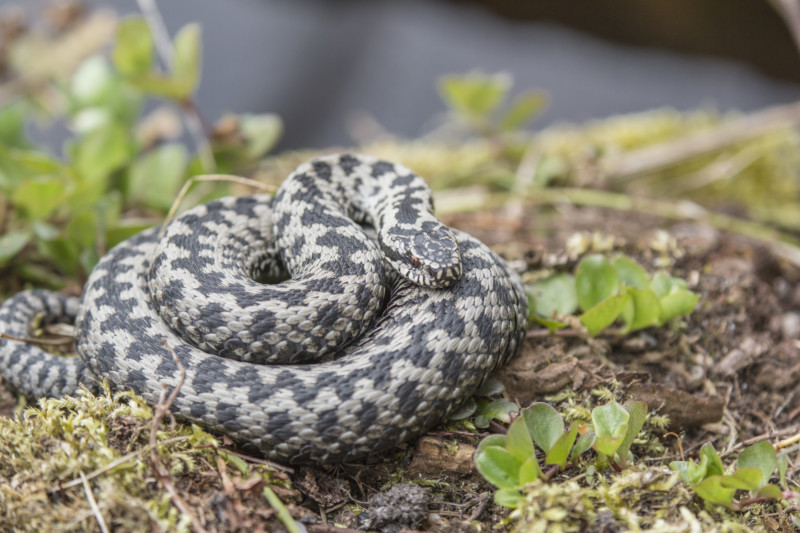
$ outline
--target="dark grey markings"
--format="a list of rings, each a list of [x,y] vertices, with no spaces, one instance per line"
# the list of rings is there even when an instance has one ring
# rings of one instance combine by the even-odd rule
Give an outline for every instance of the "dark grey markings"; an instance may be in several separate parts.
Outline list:
[[[372,177],[376,178],[380,177],[385,174],[392,173],[396,173],[396,168],[394,164],[386,161],[379,161],[371,164],[372,170]]]
[[[461,403],[498,364],[513,356],[524,334],[527,312],[524,289],[502,261],[475,240],[458,232],[453,233],[464,256],[462,278],[447,291],[420,288],[390,272],[390,294],[375,293],[374,298],[387,301],[385,310],[373,328],[349,346],[336,352],[336,359],[320,365],[265,367],[227,360],[206,353],[177,338],[155,315],[145,283],[156,232],[150,230],[112,250],[89,278],[77,323],[79,352],[90,367],[82,379],[93,381],[95,375],[107,377],[119,388],[131,388],[153,403],[157,401],[163,384],[175,385],[178,371],[171,352],[157,341],[166,336],[187,372],[187,379],[172,407],[177,416],[226,433],[240,442],[256,444],[270,458],[287,461],[356,461],[420,434]],[[415,189],[418,178],[399,167],[366,157],[345,155],[325,158],[323,163],[330,166],[333,196],[350,194],[342,175],[371,195],[370,173]],[[236,201],[226,200],[209,204],[231,216],[245,215],[252,223],[222,251],[224,265],[237,265],[237,249],[252,248],[255,228],[264,226],[257,216],[299,220],[301,213],[289,208],[279,217],[273,217],[272,201],[254,197]],[[441,231],[431,219],[423,217],[403,224],[396,213],[387,231],[407,239],[411,246],[439,254],[442,250],[420,238],[419,234],[434,235]],[[0,371],[6,374],[9,359],[24,370],[38,368],[25,345],[23,355],[6,349],[20,343],[0,343]],[[331,272],[340,261],[359,263],[350,249],[320,261]],[[277,195],[287,201],[301,196],[307,203],[319,186],[296,184],[295,195]],[[420,197],[406,202],[413,210],[424,212],[431,200]],[[267,257],[275,257],[274,249],[268,246],[247,268]],[[474,336],[463,354],[457,341],[469,333]],[[0,308],[0,324],[14,315],[4,306]],[[307,245],[320,236],[299,231]],[[26,385],[48,378],[37,370]],[[334,313],[332,303],[325,303],[316,310]],[[330,290],[327,285],[307,283],[317,291]],[[219,287],[207,289],[210,294],[226,294]],[[310,165],[304,173],[326,173]],[[195,233],[209,229],[198,220]],[[297,249],[291,253],[323,257]],[[223,279],[212,274],[202,279],[206,281]],[[235,291],[230,300],[241,300],[243,295]],[[379,207],[386,210],[394,201],[385,201]],[[221,217],[218,227],[230,227]],[[47,300],[48,309],[61,307]],[[154,268],[172,264],[155,262]],[[289,291],[296,301],[300,294]],[[210,244],[196,250],[210,250]]]

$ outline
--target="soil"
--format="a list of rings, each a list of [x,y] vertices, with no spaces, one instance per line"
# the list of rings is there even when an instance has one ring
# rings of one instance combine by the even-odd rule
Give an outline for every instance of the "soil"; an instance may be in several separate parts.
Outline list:
[[[550,335],[537,325],[532,326],[519,357],[495,376],[506,386],[505,397],[524,406],[568,387],[585,396],[600,386],[615,390],[619,399],[644,399],[652,411],[669,416],[671,433],[663,435],[663,455],[645,457],[646,462],[665,464],[682,453],[689,457],[710,440],[724,458],[757,440],[790,436],[800,432],[800,398],[795,387],[800,371],[800,271],[784,263],[762,244],[694,223],[669,224],[660,218],[596,209],[571,207],[511,218],[498,211],[444,216],[447,224],[471,233],[513,260],[526,261],[528,269],[573,269],[576,260],[566,253],[565,243],[574,234],[613,236],[613,248],[634,257],[651,272],[664,268],[688,281],[690,289],[702,296],[692,315],[659,328],[649,328],[628,336],[602,336],[589,342],[577,335]],[[441,426],[420,439],[361,465],[344,465],[318,468],[302,467],[287,471],[293,486],[278,493],[296,520],[303,522],[309,532],[366,530],[478,531],[470,522],[477,521],[487,532],[509,513],[492,502],[493,488],[476,473],[471,457],[481,436]],[[259,515],[243,496],[234,506],[213,501],[219,491],[188,498],[229,514],[226,524],[253,525]],[[0,414],[10,415],[16,405],[16,399],[0,387]],[[414,482],[425,489],[421,494],[414,486],[396,485],[400,481]],[[381,494],[379,502],[373,498],[393,484],[399,489]],[[788,478],[800,467],[790,463]],[[491,425],[489,431],[503,431],[499,425]],[[356,514],[359,507],[371,510]],[[220,530],[231,529],[220,522]]]

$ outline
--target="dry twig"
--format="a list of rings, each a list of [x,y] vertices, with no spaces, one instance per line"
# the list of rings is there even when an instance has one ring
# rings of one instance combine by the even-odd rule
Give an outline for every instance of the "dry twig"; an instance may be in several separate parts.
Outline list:
[[[176,490],[169,472],[160,461],[158,450],[157,433],[161,420],[168,415],[172,417],[170,408],[185,381],[186,372],[173,348],[167,344],[163,339],[162,344],[171,352],[179,370],[180,377],[176,385],[168,395],[168,386],[164,385],[159,401],[155,408],[150,431],[150,459],[160,485],[169,493],[174,504],[183,514],[189,517],[195,532],[200,533],[206,532],[199,520]]]
[[[101,513],[98,505],[95,499],[91,488],[85,475],[80,471],[80,478],[93,513],[97,521],[100,528],[103,533],[110,533]]]
[[[174,54],[173,46],[158,8],[156,0],[138,0],[139,7],[147,23],[151,30],[157,51],[163,62],[168,69],[172,69]],[[184,113],[187,129],[195,144],[203,167],[207,171],[212,171],[216,169],[216,163],[210,143],[205,133],[201,116],[194,101],[191,97],[180,105]]]

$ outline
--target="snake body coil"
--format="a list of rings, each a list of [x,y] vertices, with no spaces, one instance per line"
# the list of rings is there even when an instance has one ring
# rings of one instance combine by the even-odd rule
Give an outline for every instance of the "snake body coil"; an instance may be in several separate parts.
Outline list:
[[[458,407],[493,371],[515,354],[526,327],[527,303],[521,283],[505,262],[469,235],[444,227],[433,217],[429,189],[411,170],[372,157],[346,154],[319,158],[297,168],[274,197],[254,196],[221,199],[189,210],[168,226],[162,240],[153,228],[113,248],[92,271],[81,301],[42,291],[21,292],[0,306],[0,332],[22,337],[30,335],[32,319],[40,313],[49,321],[76,317],[76,344],[80,359],[55,357],[31,345],[9,340],[0,341],[0,373],[14,388],[30,396],[73,394],[80,382],[92,387],[99,377],[136,392],[152,404],[157,403],[163,384],[176,385],[179,373],[173,351],[186,371],[186,380],[172,406],[174,414],[259,448],[270,458],[288,461],[342,462],[362,459],[420,434]],[[254,279],[279,277],[285,267],[292,279],[276,284],[257,283]],[[366,235],[358,223],[370,224],[377,232],[377,242]]]

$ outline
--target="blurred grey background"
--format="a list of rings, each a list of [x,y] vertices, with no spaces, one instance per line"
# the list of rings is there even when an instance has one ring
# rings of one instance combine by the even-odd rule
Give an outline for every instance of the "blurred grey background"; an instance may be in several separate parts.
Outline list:
[[[370,116],[389,133],[407,137],[418,136],[433,128],[445,110],[434,86],[439,75],[477,70],[486,73],[506,72],[514,76],[514,90],[542,89],[550,95],[549,108],[533,125],[538,129],[554,122],[574,122],[667,106],[682,109],[705,108],[747,110],[796,100],[800,94],[800,60],[787,31],[766,0],[654,0],[647,2],[620,0],[517,2],[463,2],[436,0],[161,0],[158,4],[170,33],[195,20],[203,26],[204,70],[197,102],[204,115],[213,121],[226,112],[275,112],[283,118],[286,127],[279,149],[310,148],[352,144],[351,125],[359,117]],[[138,12],[135,0],[91,1],[90,6],[106,5],[122,13]],[[17,4],[32,12],[42,1],[3,2]]]

